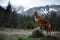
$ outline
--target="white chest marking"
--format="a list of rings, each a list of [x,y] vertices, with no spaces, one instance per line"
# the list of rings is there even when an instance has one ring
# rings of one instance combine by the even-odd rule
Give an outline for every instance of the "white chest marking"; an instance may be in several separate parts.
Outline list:
[[[36,16],[35,18],[34,16],[35,20],[36,22],[37,20]]]

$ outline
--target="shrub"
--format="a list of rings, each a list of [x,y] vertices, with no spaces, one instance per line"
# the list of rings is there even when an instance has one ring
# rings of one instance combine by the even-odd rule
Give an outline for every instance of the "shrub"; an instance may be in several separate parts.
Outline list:
[[[26,23],[26,27],[29,29],[31,29],[35,28],[35,23],[33,21],[29,21]]]

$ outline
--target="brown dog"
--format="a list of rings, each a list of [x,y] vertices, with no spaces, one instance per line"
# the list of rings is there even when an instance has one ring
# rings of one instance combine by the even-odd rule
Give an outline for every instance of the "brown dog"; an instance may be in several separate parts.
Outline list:
[[[44,19],[39,15],[37,11],[36,10],[33,14],[33,15],[35,19],[37,28],[40,28],[42,23],[43,26],[44,24],[47,31],[47,35],[48,34],[50,33],[50,34],[52,33],[50,32],[51,30],[51,24],[49,23],[50,22]]]

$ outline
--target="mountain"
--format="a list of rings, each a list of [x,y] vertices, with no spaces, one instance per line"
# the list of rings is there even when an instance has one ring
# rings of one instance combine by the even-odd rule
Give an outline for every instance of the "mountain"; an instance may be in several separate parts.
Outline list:
[[[45,14],[52,10],[56,11],[54,10],[60,10],[60,5],[45,5],[47,6],[42,6],[30,8],[29,10],[23,12],[23,15],[30,15],[31,16],[32,15],[34,11],[38,11],[41,15]],[[51,9],[51,10],[50,11],[50,9]]]
[[[51,5],[50,8],[53,8],[57,10],[60,10],[60,5]]]

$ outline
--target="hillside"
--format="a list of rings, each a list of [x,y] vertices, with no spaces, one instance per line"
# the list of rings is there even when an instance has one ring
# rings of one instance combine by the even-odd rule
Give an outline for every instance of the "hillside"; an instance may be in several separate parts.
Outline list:
[[[60,5],[49,5],[51,6],[47,5],[46,6],[42,6],[36,7],[31,8],[26,11],[22,12],[24,13],[22,14],[29,15],[31,16],[34,11],[39,11],[41,13],[39,14],[44,14],[50,12],[48,11],[55,10],[53,11],[58,10],[56,11],[60,10]]]

